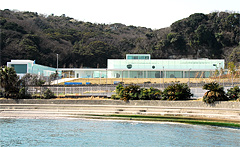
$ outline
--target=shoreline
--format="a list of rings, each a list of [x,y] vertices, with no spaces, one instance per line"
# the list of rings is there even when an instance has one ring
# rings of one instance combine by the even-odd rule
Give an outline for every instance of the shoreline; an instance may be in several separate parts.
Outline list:
[[[191,124],[202,125],[208,125],[215,126],[240,128],[240,102],[224,102],[218,103],[214,106],[209,106],[199,101],[130,101],[128,104],[122,101],[112,100],[34,100],[32,99],[28,100],[24,100],[0,100],[0,118],[23,118],[42,119],[46,118],[48,119],[63,118],[68,119],[70,118],[102,120],[118,120],[148,122],[171,122]]]
[[[0,119],[52,119],[71,120],[84,120],[89,121],[87,120],[94,121],[110,121],[119,122],[138,123],[147,123],[166,124],[171,124],[192,125],[209,126],[213,126],[227,128],[236,129],[240,129],[240,123],[238,123],[222,121],[203,119],[194,119],[193,121],[188,119],[188,118],[183,119],[183,118],[169,117],[166,119],[160,120],[162,119],[147,119],[143,116],[138,117],[138,119],[135,118],[131,116],[125,115],[123,115],[119,117],[114,116],[98,115],[98,117],[94,117],[88,116],[87,115],[83,117],[82,116],[74,117],[62,117],[64,116],[59,117],[33,116],[10,116],[0,117]]]

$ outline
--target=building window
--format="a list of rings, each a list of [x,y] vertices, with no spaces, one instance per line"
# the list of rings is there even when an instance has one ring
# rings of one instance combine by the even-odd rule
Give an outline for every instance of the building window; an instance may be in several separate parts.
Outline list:
[[[127,66],[128,69],[131,69],[132,67],[131,63],[130,65],[129,63]]]
[[[175,76],[176,75],[172,74],[171,73],[170,78],[175,78]]]
[[[15,67],[14,68],[17,74],[23,74],[27,73],[27,64],[12,64],[11,67]],[[31,70],[32,70],[32,69],[31,68]]]
[[[127,59],[133,59],[133,56],[128,56]]]

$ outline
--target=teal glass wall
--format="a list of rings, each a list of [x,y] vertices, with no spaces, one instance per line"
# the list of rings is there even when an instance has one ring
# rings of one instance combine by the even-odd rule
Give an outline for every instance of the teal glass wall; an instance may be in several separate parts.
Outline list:
[[[211,70],[220,69],[220,68],[224,69],[224,60],[218,59],[211,60],[209,59],[202,59],[196,60],[198,59],[193,60],[185,59],[174,60],[166,59],[156,60],[158,59],[146,60],[141,60],[127,59],[129,60],[121,59],[108,59],[108,69],[148,69],[146,70],[152,69],[165,70],[163,69],[170,70]]]
[[[150,54],[127,54],[126,57],[127,60],[131,59],[138,60],[149,60],[150,58]]]
[[[14,64],[10,66],[14,67],[15,70],[17,74],[26,74],[27,72],[27,64]]]
[[[37,64],[33,64],[29,63],[28,73],[40,75],[45,76],[50,76],[51,74],[56,72],[56,68],[54,68],[50,67]],[[59,76],[61,76],[61,72],[59,69],[58,74],[59,72]]]

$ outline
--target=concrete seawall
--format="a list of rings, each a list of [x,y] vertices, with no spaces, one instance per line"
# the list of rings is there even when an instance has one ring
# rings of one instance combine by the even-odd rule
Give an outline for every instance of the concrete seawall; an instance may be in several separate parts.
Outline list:
[[[0,117],[12,117],[17,118],[21,117],[40,118],[72,117],[77,118],[95,118],[94,114],[95,115],[112,115],[116,114],[129,115],[146,115],[165,116],[169,116],[173,117],[177,116],[190,118],[205,119],[224,121],[228,121],[233,122],[240,123],[240,102],[217,102],[213,105],[208,105],[200,101],[151,101],[137,100],[131,101],[127,103],[123,101],[117,100],[68,100],[50,99],[46,100],[36,99],[24,99],[14,100],[0,99]]]
[[[137,106],[155,106],[174,107],[184,107],[203,108],[219,108],[236,109],[240,109],[240,102],[236,102],[222,101],[217,102],[213,105],[209,105],[201,101],[171,101],[145,100],[133,100],[129,102],[126,103],[126,102],[119,100],[73,100],[45,99],[46,100],[38,99],[18,99],[12,100],[2,99],[1,101],[0,99],[0,104],[70,104],[89,105],[123,105],[132,106],[130,105]]]

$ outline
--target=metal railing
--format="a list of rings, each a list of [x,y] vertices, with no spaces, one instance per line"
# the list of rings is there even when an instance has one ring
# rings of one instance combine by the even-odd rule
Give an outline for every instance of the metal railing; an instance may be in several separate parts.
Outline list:
[[[27,87],[27,92],[33,96],[35,95],[38,96],[43,96],[45,90],[50,89],[56,96],[61,97],[85,97],[94,96],[107,97],[111,97],[112,94],[115,94],[115,90],[117,85],[100,85],[80,86],[69,86],[56,85],[52,86],[31,86]],[[204,83],[200,84],[192,83],[190,84],[191,88],[190,89],[193,94],[193,98],[196,99],[202,97],[207,90],[202,89],[202,87]],[[148,88],[152,87],[157,89],[164,90],[163,85],[159,84],[136,84],[138,85],[142,88]],[[224,89],[226,93],[228,88],[229,89],[230,89],[232,83],[226,83]],[[164,85],[166,89],[166,87],[171,84],[170,83]]]

